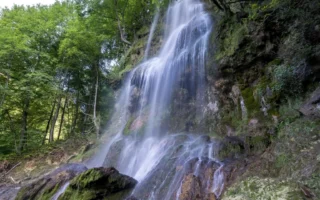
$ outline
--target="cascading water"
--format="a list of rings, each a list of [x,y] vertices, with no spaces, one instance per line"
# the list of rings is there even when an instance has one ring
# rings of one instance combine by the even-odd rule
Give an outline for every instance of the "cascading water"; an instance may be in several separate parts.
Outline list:
[[[146,48],[144,58],[144,60],[147,60],[149,56],[149,53],[151,46],[152,41],[154,34],[159,18],[160,14],[160,10],[158,6],[156,9],[156,13],[153,20],[150,31],[148,39]]]
[[[134,69],[128,76],[116,105],[116,109],[107,132],[109,137],[106,143],[94,158],[88,163],[89,167],[106,166],[104,167],[114,166],[122,173],[133,177],[140,182],[131,194],[139,199],[181,199],[185,189],[184,183],[190,181],[197,182],[202,185],[201,195],[205,198],[214,192],[217,197],[222,193],[224,177],[222,171],[223,165],[215,159],[215,141],[209,137],[202,134],[180,133],[169,133],[164,121],[170,117],[170,109],[176,100],[177,92],[181,87],[186,91],[188,99],[196,103],[198,108],[193,111],[197,118],[201,118],[203,112],[202,106],[205,102],[205,65],[207,44],[212,27],[212,22],[209,15],[205,12],[203,3],[198,0],[182,0],[174,2],[168,9],[166,17],[166,28],[163,45],[157,56],[147,59]],[[150,47],[151,38],[146,46]],[[155,26],[153,23],[153,31]]]

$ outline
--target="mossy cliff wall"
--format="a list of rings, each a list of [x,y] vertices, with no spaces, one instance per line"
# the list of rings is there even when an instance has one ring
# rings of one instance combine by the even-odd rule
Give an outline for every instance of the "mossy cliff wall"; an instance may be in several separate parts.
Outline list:
[[[218,11],[212,3],[215,22],[215,28],[212,34],[210,56],[207,64],[208,88],[209,99],[214,99],[219,109],[217,113],[207,116],[207,126],[208,130],[221,136],[252,137],[262,136],[264,138],[269,138],[270,145],[259,150],[259,155],[254,163],[248,167],[247,172],[238,178],[236,182],[224,195],[224,199],[302,199],[308,197],[316,199],[320,197],[319,183],[320,161],[319,157],[320,147],[319,101],[320,97],[319,81],[320,71],[320,2],[313,0],[300,1],[296,0],[287,0],[281,1],[275,0],[238,3],[230,4],[230,12]]]

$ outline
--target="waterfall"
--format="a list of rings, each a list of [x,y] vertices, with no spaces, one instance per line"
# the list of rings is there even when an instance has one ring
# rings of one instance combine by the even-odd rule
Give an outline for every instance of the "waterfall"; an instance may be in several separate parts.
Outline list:
[[[189,178],[203,186],[202,196],[214,193],[217,197],[221,194],[223,183],[223,171],[222,164],[214,158],[215,141],[208,136],[198,133],[189,133],[187,127],[185,133],[171,133],[166,126],[168,121],[174,124],[170,110],[175,104],[179,104],[177,97],[182,96],[189,106],[195,105],[195,109],[189,115],[201,116],[203,112],[201,105],[204,105],[206,88],[205,71],[206,54],[210,33],[213,25],[209,14],[205,12],[203,3],[199,0],[182,0],[173,2],[169,7],[166,14],[166,27],[162,46],[157,55],[149,59],[148,55],[153,35],[158,19],[157,14],[152,25],[144,61],[133,69],[127,77],[115,107],[115,111],[110,122],[101,150],[87,163],[89,167],[95,167],[102,166],[106,167],[113,166],[122,173],[134,177],[139,183],[131,194],[139,199],[157,199],[162,200],[179,199],[184,187],[185,180]],[[177,112],[184,109],[177,106]]]
[[[151,45],[154,34],[159,18],[160,14],[160,10],[158,6],[156,9],[156,13],[153,20],[150,31],[148,39],[146,48],[145,53],[144,60],[147,60],[148,58]]]

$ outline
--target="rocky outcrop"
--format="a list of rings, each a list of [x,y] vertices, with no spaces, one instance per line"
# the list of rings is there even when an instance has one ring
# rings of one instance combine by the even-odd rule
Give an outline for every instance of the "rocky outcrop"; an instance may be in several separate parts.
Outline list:
[[[88,170],[80,174],[71,181],[70,184],[63,195],[58,199],[61,200],[77,199],[86,200],[90,200],[103,199],[114,200],[125,199],[130,193],[137,183],[137,181],[130,177],[125,175],[120,174],[116,169],[111,167],[112,168],[96,168]]]
[[[193,174],[189,174],[185,176],[182,182],[181,189],[181,191],[178,198],[180,200],[215,200],[217,199],[214,193],[204,193],[202,188],[203,184],[201,179]]]
[[[320,87],[319,87],[312,93],[310,98],[305,101],[299,110],[303,115],[309,117],[307,118],[315,119],[319,119],[320,117]]]
[[[51,199],[54,195],[59,189],[62,186],[67,182],[82,172],[83,172],[88,169],[83,165],[81,164],[67,164],[63,166],[47,175],[36,180],[31,183],[26,185],[21,188],[16,198],[16,200],[27,200],[31,199],[36,200],[47,200]]]
[[[200,178],[192,174],[189,174],[184,177],[181,188],[181,193],[179,196],[179,200],[201,200],[203,199],[203,195],[201,192],[201,182]]]
[[[294,183],[288,181],[284,181],[280,182],[275,180],[276,179],[268,178],[251,177],[247,179],[236,184],[228,189],[222,199],[223,200],[247,199],[277,199],[281,200],[288,199],[304,199],[300,191],[298,186]]]
[[[0,199],[3,200],[14,200],[19,190],[19,187],[18,187],[14,185],[12,185],[0,184]]]

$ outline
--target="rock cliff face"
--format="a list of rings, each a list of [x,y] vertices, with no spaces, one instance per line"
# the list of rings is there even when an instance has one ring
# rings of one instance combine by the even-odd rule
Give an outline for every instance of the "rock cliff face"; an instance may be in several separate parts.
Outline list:
[[[216,14],[216,28],[212,36],[212,48],[211,56],[215,58],[208,62],[208,83],[211,87],[210,93],[216,97],[219,110],[216,116],[207,116],[217,123],[207,125],[219,135],[235,136],[239,138],[245,137],[246,145],[256,156],[254,162],[248,166],[247,172],[243,175],[238,177],[238,181],[225,193],[223,199],[300,199],[308,196],[312,198],[320,198],[319,187],[315,182],[319,182],[318,174],[320,169],[319,156],[319,132],[320,126],[319,119],[319,61],[320,51],[319,34],[320,15],[317,11],[320,7],[319,3],[311,0],[303,1],[287,0],[289,1],[261,1],[260,3],[238,4],[231,7],[233,14]],[[268,188],[262,191],[258,188]]]
[[[225,192],[225,199],[236,199],[242,197],[267,199],[269,197],[276,198],[278,193],[282,193],[282,189],[286,191],[279,198],[284,198],[288,195],[293,198],[302,198],[309,191],[315,196],[320,196],[319,185],[319,148],[320,112],[319,108],[320,48],[320,24],[319,3],[313,0],[301,1],[295,0],[275,1],[260,1],[256,3],[243,2],[230,4],[230,12],[219,11],[211,1],[207,0],[207,10],[212,14],[215,25],[212,32],[206,65],[206,81],[207,89],[203,97],[204,103],[200,105],[193,99],[188,87],[182,87],[175,91],[172,104],[164,117],[162,126],[170,132],[197,132],[224,138],[221,144],[221,157],[236,160],[241,155],[243,160],[250,160],[246,164],[247,172],[230,182],[231,188]],[[201,180],[191,175],[185,175],[183,188],[184,194],[180,198],[189,199],[205,198],[200,196]],[[143,119],[132,118],[127,125],[127,133],[143,128]],[[138,51],[134,46],[126,58],[126,63],[134,63]],[[262,185],[269,188],[271,194],[266,194],[258,189]],[[246,194],[239,193],[238,197],[236,193],[244,188],[250,191]],[[188,83],[188,70],[181,81]],[[153,46],[159,48],[161,40],[155,40]],[[202,116],[195,115],[195,110],[201,110]],[[137,89],[136,96],[141,95]]]

